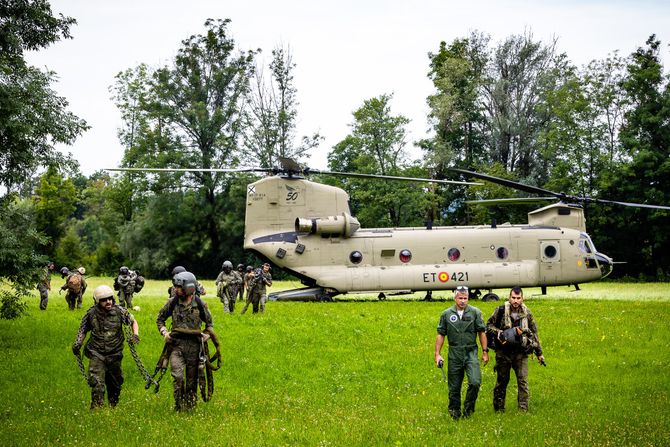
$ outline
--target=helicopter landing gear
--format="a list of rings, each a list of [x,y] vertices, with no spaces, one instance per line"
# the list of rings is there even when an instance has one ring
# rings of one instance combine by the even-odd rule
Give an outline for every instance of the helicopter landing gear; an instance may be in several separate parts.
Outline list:
[[[386,295],[382,292],[381,291],[378,295],[378,299],[381,301],[386,300]]]
[[[470,291],[469,295],[469,299],[477,300],[480,299],[481,295],[481,291],[478,289],[474,289],[476,290]]]
[[[426,294],[424,298],[424,301],[432,301],[432,291],[428,290],[430,291],[426,291]]]
[[[325,291],[321,293],[318,298],[318,301],[323,302],[333,302],[333,297]]]
[[[482,297],[482,301],[485,302],[493,301],[497,301],[500,299],[498,295],[494,293],[490,292],[488,293],[487,293]]]

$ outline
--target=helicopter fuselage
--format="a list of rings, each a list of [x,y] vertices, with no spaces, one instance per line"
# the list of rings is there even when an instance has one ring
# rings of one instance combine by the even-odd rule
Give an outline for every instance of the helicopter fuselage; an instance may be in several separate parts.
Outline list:
[[[565,206],[555,213],[550,225],[542,224],[544,217],[533,216],[535,224],[521,225],[474,226],[360,229],[358,221],[349,214],[348,195],[342,189],[301,179],[275,176],[263,179],[248,186],[245,246],[300,278],[306,286],[323,288],[333,294],[352,292],[383,291],[422,291],[454,289],[458,285],[466,285],[474,289],[563,285],[584,283],[602,278],[611,272],[612,260],[597,252],[583,226],[583,220],[574,228],[552,225],[565,214]],[[550,205],[544,214],[553,212]]]

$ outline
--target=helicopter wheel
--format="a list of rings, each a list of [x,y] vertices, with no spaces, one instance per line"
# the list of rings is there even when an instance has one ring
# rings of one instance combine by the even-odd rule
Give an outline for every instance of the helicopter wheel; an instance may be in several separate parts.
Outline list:
[[[386,300],[386,297],[384,293],[382,291],[380,294],[379,292],[378,299],[381,300]]]
[[[497,301],[499,300],[499,296],[497,294],[493,293],[487,293],[482,297],[482,301],[485,302],[493,301]]]
[[[318,300],[318,301],[323,302],[333,302],[333,297],[325,291],[319,295]]]
[[[481,295],[481,291],[478,289],[475,290],[470,292],[469,297],[469,299],[473,299],[476,300],[480,299]]]

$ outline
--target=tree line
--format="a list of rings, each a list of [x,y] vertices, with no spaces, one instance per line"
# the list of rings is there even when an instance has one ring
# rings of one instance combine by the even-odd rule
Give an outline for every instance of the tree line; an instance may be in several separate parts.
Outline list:
[[[661,43],[653,35],[629,56],[614,53],[580,68],[558,51],[556,42],[542,42],[527,33],[496,42],[480,31],[440,44],[427,57],[427,75],[435,87],[428,98],[430,135],[421,141],[408,142],[406,128],[410,119],[391,110],[393,92],[363,100],[351,119],[351,132],[328,151],[329,170],[417,177],[454,178],[448,167],[467,168],[553,190],[626,202],[670,204],[670,83],[661,61]],[[149,277],[166,277],[174,265],[183,264],[202,277],[215,277],[224,259],[247,264],[256,260],[242,249],[246,185],[259,178],[252,174],[200,173],[111,174],[102,171],[82,176],[77,161],[53,148],[56,143],[71,143],[88,128],[87,123],[67,110],[67,101],[50,88],[56,74],[27,65],[22,54],[69,38],[74,18],[53,15],[47,1],[15,0],[4,5],[0,15],[0,183],[2,187],[0,226],[0,265],[3,277],[24,291],[33,286],[40,268],[49,260],[71,267],[84,265],[91,274],[110,275],[124,264]],[[267,66],[259,62],[260,50],[240,51],[229,32],[230,20],[206,20],[203,32],[183,39],[174,59],[159,68],[141,64],[118,73],[110,89],[123,121],[118,140],[125,148],[122,167],[199,168],[273,167],[279,157],[291,157],[304,162],[323,139],[318,133],[298,137],[296,129],[298,104],[293,74],[295,66],[290,48],[276,47]],[[525,222],[528,206],[486,207],[464,203],[469,200],[517,196],[517,192],[494,184],[465,188],[324,177],[317,180],[343,187],[350,193],[352,210],[364,227],[480,224],[492,221]],[[587,205],[588,230],[600,251],[628,263],[616,266],[615,275],[666,281],[670,272],[670,215],[667,211]],[[421,148],[422,158],[412,160],[407,146],[413,143]]]

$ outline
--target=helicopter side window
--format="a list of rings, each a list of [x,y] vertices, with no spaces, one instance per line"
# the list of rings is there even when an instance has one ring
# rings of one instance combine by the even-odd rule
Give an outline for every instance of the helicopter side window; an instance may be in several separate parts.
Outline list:
[[[412,257],[412,255],[410,251],[406,249],[404,249],[400,251],[399,258],[401,262],[406,263],[410,261]]]
[[[461,254],[459,249],[455,248],[451,248],[448,252],[448,259],[453,262],[458,261],[460,258]]]
[[[509,253],[507,248],[503,247],[498,247],[496,251],[496,254],[499,259],[503,260],[507,259]]]
[[[362,253],[358,251],[352,251],[349,257],[350,261],[354,264],[358,264],[362,261],[363,257]]]
[[[587,235],[583,234],[580,236],[579,247],[580,249],[583,253],[587,254],[591,254],[595,251],[589,237]]]
[[[553,245],[546,245],[544,249],[544,253],[547,258],[554,258],[557,254],[557,250],[555,246]]]

